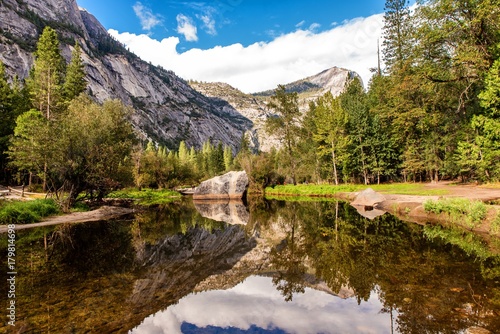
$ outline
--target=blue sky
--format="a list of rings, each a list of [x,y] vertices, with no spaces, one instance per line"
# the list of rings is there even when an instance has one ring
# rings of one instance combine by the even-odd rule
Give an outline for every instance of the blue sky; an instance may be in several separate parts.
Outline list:
[[[274,0],[234,0],[198,1],[166,0],[162,1],[108,0],[77,0],[78,4],[94,15],[112,35],[143,59],[172,70],[185,79],[226,82],[246,92],[251,92],[275,88],[277,84],[285,83],[315,74],[329,67],[337,66],[356,70],[366,83],[370,76],[369,68],[376,66],[377,39],[381,38],[384,0],[339,1],[325,0],[294,1]]]

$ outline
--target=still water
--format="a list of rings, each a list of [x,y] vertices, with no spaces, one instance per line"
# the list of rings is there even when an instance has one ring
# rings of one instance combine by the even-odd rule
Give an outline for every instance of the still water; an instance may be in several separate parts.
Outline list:
[[[16,327],[6,326],[7,320],[2,321],[0,332],[53,333],[294,333],[463,333],[474,325],[500,334],[500,258],[497,254],[498,241],[487,244],[482,238],[464,231],[407,223],[387,214],[371,220],[361,216],[349,204],[341,202],[289,202],[254,200],[247,207],[242,204],[194,205],[190,199],[164,206],[141,209],[133,215],[112,221],[66,225],[17,231]],[[1,284],[2,310],[7,308],[7,286]],[[0,247],[6,255],[6,237],[2,234]]]

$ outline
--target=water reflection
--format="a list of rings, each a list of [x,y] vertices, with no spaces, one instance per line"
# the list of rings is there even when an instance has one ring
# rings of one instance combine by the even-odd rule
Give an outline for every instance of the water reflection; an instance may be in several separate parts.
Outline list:
[[[343,299],[325,292],[305,287],[303,293],[296,295],[291,302],[286,302],[276,288],[270,277],[252,276],[229,290],[208,291],[196,294],[191,294],[181,299],[178,304],[172,306],[147,318],[136,328],[130,332],[135,334],[156,333],[167,333],[171,334],[190,333],[288,333],[292,334],[341,333],[390,333],[391,325],[391,315],[379,312],[383,307],[375,293],[360,309],[354,299]]]
[[[203,217],[211,219],[217,221],[221,221],[230,224],[247,224],[249,220],[249,213],[245,205],[241,200],[221,201],[215,201],[195,201],[194,204],[196,209]]]
[[[233,225],[203,217],[190,200],[142,210],[129,220],[103,222],[18,231],[17,258],[18,264],[18,325],[25,332],[126,332],[133,329],[139,333],[158,331],[166,333],[221,333],[225,327],[229,333],[326,333],[334,332],[407,333],[459,333],[472,326],[483,327],[500,333],[500,261],[482,240],[461,232],[403,222],[388,214],[370,220],[361,216],[349,204],[340,202],[280,202],[259,200],[250,200],[248,223]],[[6,285],[0,285],[0,294],[6,295]],[[4,237],[0,248],[5,252]]]

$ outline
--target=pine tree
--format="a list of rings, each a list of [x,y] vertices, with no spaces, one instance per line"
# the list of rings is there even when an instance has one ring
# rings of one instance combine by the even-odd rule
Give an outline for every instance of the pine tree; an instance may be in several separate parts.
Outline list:
[[[86,90],[87,84],[85,78],[85,72],[83,62],[81,58],[81,49],[78,43],[76,43],[74,50],[73,49],[71,60],[67,68],[65,81],[63,86],[64,94],[66,101],[70,101]]]
[[[384,27],[383,57],[389,73],[402,68],[404,61],[408,59],[411,45],[410,32],[412,28],[410,21],[410,13],[408,0],[387,0],[385,4]]]
[[[232,169],[233,161],[233,155],[232,150],[230,146],[225,146],[224,149],[224,159],[225,171],[230,171],[231,167]]]
[[[185,165],[188,164],[189,160],[189,150],[188,150],[185,142],[183,141],[181,141],[179,145],[178,156],[179,154],[179,161],[181,165]]]
[[[53,113],[58,110],[62,101],[62,84],[65,64],[59,49],[59,43],[56,31],[47,26],[44,30],[38,41],[34,65],[30,76],[27,81],[27,84],[29,89],[33,107],[43,113],[47,119],[51,118]]]
[[[287,157],[293,182],[295,185],[297,183],[296,176],[296,161],[295,157],[296,147],[296,142],[299,132],[299,123],[301,114],[298,105],[298,94],[295,92],[288,93],[283,85],[279,85],[271,99],[268,105],[274,112],[276,114],[266,120],[266,131],[277,136],[285,147],[287,153]]]
[[[13,133],[15,125],[16,114],[13,102],[13,96],[14,92],[7,81],[5,70],[3,63],[0,60],[0,170],[4,172],[6,171],[7,156],[3,153],[8,149],[9,138]],[[6,174],[0,176],[1,178],[5,178]]]

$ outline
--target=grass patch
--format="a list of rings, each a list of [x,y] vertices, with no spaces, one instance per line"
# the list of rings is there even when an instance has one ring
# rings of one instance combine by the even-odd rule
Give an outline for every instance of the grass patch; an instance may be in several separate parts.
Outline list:
[[[450,193],[444,189],[437,189],[427,188],[424,184],[416,183],[395,183],[393,184],[367,185],[346,184],[338,185],[325,184],[321,185],[312,184],[304,185],[281,185],[266,188],[266,195],[283,195],[306,196],[331,196],[337,193],[348,192],[358,192],[370,188],[378,192],[384,193],[408,195],[433,196],[441,196]]]
[[[491,183],[486,183],[479,186],[479,187],[483,188],[487,188],[500,189],[500,182],[495,182]]]
[[[424,203],[424,208],[426,212],[432,212],[436,214],[445,213],[449,215],[451,221],[457,223],[464,223],[467,228],[472,229],[480,224],[486,217],[487,211],[487,207],[485,203],[462,198],[445,198],[436,201],[434,200],[429,200]]]
[[[338,199],[330,197],[322,196],[300,196],[268,195],[266,194],[265,198],[268,200],[284,201],[291,202],[335,202],[339,201]]]
[[[495,256],[488,248],[486,244],[476,235],[470,232],[456,228],[449,229],[441,226],[436,226],[426,225],[424,228],[424,234],[427,238],[432,239],[439,238],[450,244],[457,246],[463,250],[466,254],[475,256],[483,260]]]
[[[127,188],[110,193],[107,197],[110,198],[128,199],[132,199],[137,200],[139,204],[144,205],[156,205],[170,203],[180,198],[181,194],[175,191],[167,189],[158,190],[150,189],[146,189],[138,190],[134,188]]]
[[[28,224],[40,221],[42,218],[60,213],[60,209],[54,200],[50,199],[38,199],[30,201],[16,201],[5,203],[0,209],[0,224]]]
[[[492,222],[491,226],[490,231],[494,233],[499,233],[500,231],[500,212],[497,212],[497,214],[495,218]]]

